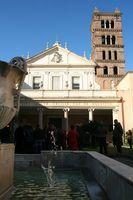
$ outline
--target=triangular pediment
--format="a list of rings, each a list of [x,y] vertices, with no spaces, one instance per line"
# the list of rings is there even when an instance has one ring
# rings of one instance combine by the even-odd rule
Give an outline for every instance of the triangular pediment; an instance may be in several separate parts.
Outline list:
[[[90,67],[97,65],[91,60],[89,60],[85,57],[80,56],[72,52],[67,49],[62,47],[58,44],[55,44],[54,46],[50,48],[45,50],[45,51],[38,54],[28,59],[27,60],[27,64],[30,65],[40,66],[51,65],[85,65],[92,66]]]

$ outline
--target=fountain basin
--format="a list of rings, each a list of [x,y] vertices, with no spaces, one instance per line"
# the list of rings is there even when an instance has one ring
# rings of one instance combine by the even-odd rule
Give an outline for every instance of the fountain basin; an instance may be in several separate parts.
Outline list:
[[[74,151],[76,152],[68,151],[58,151],[57,154],[51,153],[51,151],[45,151],[38,155],[16,155],[15,158],[15,169],[20,170],[29,168],[36,166],[40,167],[41,163],[45,166],[47,166],[49,159],[50,159],[53,166],[55,166],[55,169],[61,169],[59,170],[70,169],[75,170],[79,169],[83,172],[86,182],[86,186],[92,200],[100,200],[106,199],[115,200],[119,199],[124,200],[132,200],[133,192],[133,169],[126,165],[105,156],[96,152],[88,152]]]

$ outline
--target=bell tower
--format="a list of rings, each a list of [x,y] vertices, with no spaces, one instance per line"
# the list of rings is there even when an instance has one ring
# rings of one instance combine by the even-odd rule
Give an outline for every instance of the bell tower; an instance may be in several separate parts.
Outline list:
[[[122,31],[122,14],[117,8],[113,13],[107,12],[100,12],[96,7],[93,13],[91,25],[91,33],[92,51],[91,56],[92,60],[96,62],[98,66],[97,66],[95,70],[96,78],[97,83],[100,85],[101,89],[105,89],[106,90],[111,89],[115,89],[115,87],[125,73],[125,68],[124,49]]]

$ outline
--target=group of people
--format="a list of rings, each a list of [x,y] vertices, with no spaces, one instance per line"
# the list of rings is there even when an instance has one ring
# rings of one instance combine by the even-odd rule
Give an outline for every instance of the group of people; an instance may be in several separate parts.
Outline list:
[[[79,134],[76,130],[75,126],[72,125],[69,132],[67,134],[65,130],[60,128],[56,128],[53,124],[49,123],[48,126],[43,129],[40,128],[39,125],[33,130],[32,126],[28,124],[24,126],[19,126],[16,130],[14,136],[15,145],[15,149],[16,153],[40,153],[42,149],[43,150],[63,150],[67,149],[74,150],[78,150],[79,148]]]
[[[48,123],[48,126],[43,129],[41,129],[38,124],[34,130],[30,124],[22,125],[16,128],[14,135],[14,137],[15,149],[16,153],[40,153],[42,149],[43,150],[67,150],[65,149],[74,150],[78,150],[84,148],[84,140],[86,133],[90,136],[92,144],[94,144],[94,138],[99,144],[99,152],[102,153],[106,154],[108,153],[107,148],[107,140],[108,130],[104,123],[103,122],[97,123],[91,121],[86,125],[88,126],[83,126],[81,127],[72,125],[71,124],[70,129],[67,133],[64,129],[60,128],[56,128],[52,123]],[[112,132],[112,142],[118,153],[122,153],[123,137],[123,131],[122,127],[120,123],[116,118],[114,121],[114,126]],[[10,136],[11,132],[10,131],[9,126],[7,126],[0,132],[1,142],[6,143],[10,142]],[[127,140],[131,150],[132,148],[132,132],[133,131],[129,130],[126,132]]]

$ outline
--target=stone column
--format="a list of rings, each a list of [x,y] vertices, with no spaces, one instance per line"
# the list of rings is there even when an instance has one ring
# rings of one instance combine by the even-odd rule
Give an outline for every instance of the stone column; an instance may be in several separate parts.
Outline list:
[[[88,117],[89,121],[93,121],[93,113],[94,109],[90,108],[89,110],[88,108],[89,116]]]
[[[112,109],[112,113],[113,121],[112,123],[114,124],[114,119],[117,119],[118,121],[118,111],[119,111],[118,107],[116,107]]]
[[[39,117],[38,122],[40,128],[43,129],[43,108],[39,108],[37,109],[39,113]]]
[[[70,109],[69,108],[65,108],[63,109],[64,113],[64,128],[66,131],[67,134],[68,132],[68,113]]]

